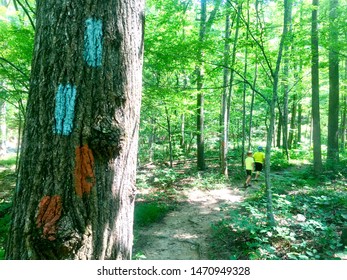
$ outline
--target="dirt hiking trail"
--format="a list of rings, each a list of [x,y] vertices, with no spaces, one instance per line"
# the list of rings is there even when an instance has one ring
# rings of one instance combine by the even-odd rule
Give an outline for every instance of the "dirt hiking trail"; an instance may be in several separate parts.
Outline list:
[[[161,222],[155,223],[150,226],[140,229],[138,233],[138,239],[134,247],[134,252],[141,252],[147,260],[209,260],[208,250],[210,242],[211,230],[211,224],[228,215],[228,211],[223,211],[224,208],[228,208],[232,205],[236,205],[244,199],[244,191],[236,189],[226,188],[221,189],[209,190],[192,189],[183,191],[185,199],[174,211],[168,213]]]

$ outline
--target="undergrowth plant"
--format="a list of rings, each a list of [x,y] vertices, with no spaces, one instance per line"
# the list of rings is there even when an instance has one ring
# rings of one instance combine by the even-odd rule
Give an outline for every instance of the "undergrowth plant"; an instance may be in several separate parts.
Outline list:
[[[266,224],[266,199],[264,193],[264,186],[247,198],[238,209],[229,209],[230,218],[224,219],[213,226],[213,237],[214,241],[211,246],[211,257],[217,259],[270,259],[323,260],[337,258],[336,253],[344,250],[340,237],[342,228],[347,222],[347,196],[346,189],[347,181],[343,178],[329,183],[325,182],[317,185],[317,180],[298,180],[300,172],[297,172],[288,181],[289,174],[286,174],[286,180],[277,177],[273,179],[273,203],[276,225],[273,229]],[[301,174],[307,177],[307,170]]]
[[[0,160],[0,167],[3,169],[0,173],[0,260],[5,258],[5,246],[10,224],[10,216],[12,201],[13,190],[15,186],[16,176],[14,169],[16,161],[16,156],[12,156],[5,159]]]

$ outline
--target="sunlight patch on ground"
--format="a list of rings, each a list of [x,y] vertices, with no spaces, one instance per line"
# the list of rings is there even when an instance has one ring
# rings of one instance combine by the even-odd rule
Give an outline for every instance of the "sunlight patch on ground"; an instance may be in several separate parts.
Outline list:
[[[172,236],[175,238],[182,239],[197,239],[198,237],[199,236],[195,234],[183,233],[179,233]]]
[[[209,205],[217,203],[221,201],[228,202],[241,202],[243,198],[242,198],[241,194],[238,194],[237,192],[230,189],[217,189],[208,191],[198,190],[200,189],[196,189],[194,190],[190,190],[188,194],[188,198],[189,202],[202,203],[204,203],[204,205]]]

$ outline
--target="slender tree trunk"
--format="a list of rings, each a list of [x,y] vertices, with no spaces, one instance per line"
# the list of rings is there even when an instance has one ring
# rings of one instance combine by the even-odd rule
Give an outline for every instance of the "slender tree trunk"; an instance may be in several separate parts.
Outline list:
[[[255,100],[255,92],[256,91],[252,90],[251,101],[249,112],[249,123],[248,140],[248,150],[250,150],[252,146],[252,140],[253,122],[253,112]],[[255,76],[253,82],[253,88],[255,88],[256,82],[256,78],[258,65],[256,63],[255,68]]]
[[[7,134],[6,115],[6,103],[4,100],[0,100],[0,156],[5,155],[7,152],[7,146],[6,141],[7,143]]]
[[[251,150],[252,144],[251,145],[252,138],[253,118],[253,111],[255,99],[255,91],[257,79],[258,71],[258,52],[256,52],[255,55],[255,62],[256,60],[254,71],[254,75],[252,87],[252,94],[250,107],[249,126],[248,146],[248,150]],[[259,25],[259,12],[258,8],[259,4],[259,1],[255,1],[255,7],[257,15],[256,18],[256,26],[260,28]],[[249,30],[247,28],[247,34],[249,34]],[[249,11],[248,9],[248,13],[249,15]],[[249,1],[248,4],[249,6]],[[248,21],[249,23],[249,18]]]
[[[155,144],[156,134],[155,123],[156,123],[154,118],[150,118],[151,126],[150,133],[148,141],[149,141],[149,162],[153,162],[154,161],[155,149]]]
[[[275,226],[275,221],[273,213],[272,196],[272,189],[270,177],[271,148],[271,144],[274,132],[275,118],[275,109],[277,102],[278,90],[279,72],[281,63],[283,48],[285,43],[288,42],[287,38],[289,25],[291,22],[292,0],[284,0],[284,11],[283,30],[280,43],[279,48],[276,64],[276,69],[272,72],[273,82],[273,91],[271,103],[270,108],[270,122],[268,130],[267,139],[265,166],[265,179],[266,185],[267,207],[267,214],[268,222],[271,226]]]
[[[197,99],[197,166],[198,170],[202,171],[206,169],[205,161],[204,142],[204,94],[202,90],[204,77],[203,49],[202,45],[205,39],[206,31],[206,0],[201,0],[200,28],[199,39],[201,45],[199,49],[198,60],[199,60],[199,64],[197,68],[197,92],[198,90]]]
[[[282,134],[283,120],[282,114],[280,109],[279,107],[278,113],[277,130],[276,144],[277,148],[281,148],[281,141],[283,133]]]
[[[344,91],[342,102],[341,111],[342,109],[341,124],[341,130],[340,128],[341,136],[341,148],[344,152],[346,144],[346,135],[347,117],[347,95]],[[347,59],[345,59],[345,63],[344,76],[345,80],[347,80]],[[345,85],[345,90],[346,92],[347,87]]]
[[[230,38],[230,15],[231,14],[227,13],[225,23],[225,33],[224,54],[224,58],[223,81],[223,90],[221,104],[221,124],[220,153],[221,169],[221,173],[228,179],[228,165],[227,161],[228,145],[228,126],[227,103],[228,88],[229,74],[230,72],[228,66],[229,66],[230,46],[229,42]]]
[[[289,150],[290,150],[297,147],[297,136],[300,124],[298,118],[297,120],[297,116],[300,104],[299,97],[298,93],[295,92],[293,96],[291,112],[291,118],[289,135],[288,142],[288,146]],[[294,74],[294,78],[298,81],[297,84],[300,87],[302,87],[302,60],[301,58],[298,67],[294,66],[295,72]],[[292,50],[293,54],[296,51],[293,46]]]
[[[288,80],[289,72],[289,57],[288,59],[289,54],[288,52],[289,48],[287,44],[285,44],[284,48],[284,52],[285,56],[283,62],[283,100],[282,129],[283,136],[282,139],[282,146],[285,152],[288,161],[289,160],[288,145],[288,118],[289,110],[288,111],[289,104],[288,106],[289,100],[289,78]]]
[[[298,133],[297,131],[297,137],[296,141],[297,145],[301,145],[302,133],[302,105],[300,101],[298,104],[298,114],[297,129]]]
[[[337,14],[338,4],[338,0],[330,0],[330,6],[329,21],[330,25],[329,30],[329,40],[330,44],[329,49],[329,103],[328,126],[328,133],[327,156],[327,161],[330,168],[333,168],[335,163],[339,161],[338,131],[339,107],[339,76],[338,33],[338,29],[337,22],[338,18]]]
[[[318,16],[317,18],[318,10],[318,0],[313,0],[312,4],[314,8],[313,7],[312,14],[312,22],[311,39],[312,51],[311,49],[312,57],[312,67],[311,71],[312,91],[312,123],[313,121],[312,130],[313,147],[314,163],[314,171],[316,174],[320,174],[322,170],[321,147],[320,117],[319,106],[319,69],[318,36]]]
[[[291,115],[290,128],[288,140],[288,149],[290,150],[293,148],[294,144],[294,142],[293,144],[295,134],[296,126],[297,104],[297,94],[294,94],[293,97],[291,111]]]
[[[196,69],[197,75],[197,92],[198,90],[197,99],[197,166],[198,170],[203,171],[206,169],[205,156],[204,131],[204,93],[202,89],[204,81],[204,55],[203,44],[205,41],[207,34],[210,32],[212,25],[222,1],[220,0],[216,0],[214,9],[211,11],[209,19],[207,20],[207,0],[201,0],[200,28],[199,35],[199,40],[200,46],[198,52],[198,65]]]
[[[171,123],[170,116],[168,111],[167,106],[165,106],[165,110],[167,122],[167,127],[169,143],[169,152],[170,168],[174,167],[173,166],[173,155],[172,138]]]
[[[181,114],[181,128],[180,126],[181,133],[180,142],[180,146],[183,151],[185,151],[186,142],[185,139],[185,114],[183,114],[185,113]]]
[[[239,3],[238,6],[237,10],[237,14],[235,30],[233,48],[231,56],[230,69],[231,67],[230,75],[228,92],[227,101],[227,134],[229,134],[230,126],[231,122],[230,117],[231,105],[233,90],[234,77],[235,73],[234,68],[236,59],[237,47],[238,40],[239,36],[239,31],[241,15],[242,8],[242,4]],[[235,134],[238,134],[239,129],[236,129],[237,133]],[[240,162],[243,162],[242,158]],[[239,123],[236,124],[239,125]],[[238,138],[237,141],[238,143]]]
[[[248,84],[244,83],[243,90],[243,108],[242,127],[242,167],[244,167],[245,152],[246,134],[246,113],[247,115],[246,108],[246,99],[247,85]],[[244,61],[244,72],[243,74],[245,78],[247,75],[248,67],[248,45],[245,46]],[[250,21],[249,12],[249,8],[247,11],[247,26],[249,26]],[[246,40],[248,43],[249,37],[248,30],[246,30]],[[247,1],[247,8],[249,5],[249,1]],[[248,113],[251,114],[251,113],[252,112]]]
[[[16,166],[17,182],[18,180],[19,171],[20,153],[20,149],[22,140],[23,126],[23,119],[22,112],[20,111],[18,111],[18,123],[19,121],[18,128],[17,138],[16,161]]]
[[[26,120],[18,179],[13,204],[13,212],[7,250],[7,259],[130,259],[133,240],[133,213],[135,197],[135,183],[138,137],[138,129],[141,95],[144,5],[143,0],[69,1],[37,0],[35,45]]]
[[[347,98],[345,92],[342,99],[342,103],[341,110],[342,110],[341,117],[341,129],[340,127],[341,141],[340,146],[343,152],[345,149],[346,135],[346,127],[347,109]]]

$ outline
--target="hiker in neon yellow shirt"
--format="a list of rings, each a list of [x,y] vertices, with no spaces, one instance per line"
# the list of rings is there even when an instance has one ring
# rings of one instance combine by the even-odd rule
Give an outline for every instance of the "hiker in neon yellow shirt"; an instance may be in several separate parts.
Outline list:
[[[246,172],[247,177],[245,182],[244,187],[248,187],[251,186],[250,183],[252,177],[252,173],[254,169],[254,162],[253,153],[250,151],[248,151],[247,154],[247,156],[245,160]]]
[[[259,175],[262,170],[265,163],[265,152],[264,154],[263,149],[260,145],[258,148],[258,151],[254,153],[253,157],[255,162],[255,172],[256,170],[255,180],[258,180]]]

